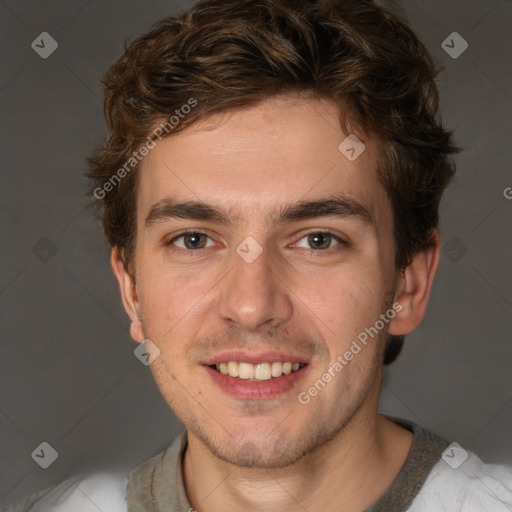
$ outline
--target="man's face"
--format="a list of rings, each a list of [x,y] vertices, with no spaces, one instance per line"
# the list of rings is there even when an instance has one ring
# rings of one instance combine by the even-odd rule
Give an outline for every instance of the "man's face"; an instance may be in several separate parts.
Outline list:
[[[378,159],[376,140],[365,139],[366,150],[352,162],[337,148],[347,136],[340,128],[337,106],[330,102],[289,97],[275,98],[228,115],[217,116],[159,142],[142,163],[137,206],[137,240],[135,254],[136,289],[144,333],[162,352],[150,368],[164,397],[191,434],[202,441],[216,456],[236,464],[275,467],[290,464],[336,434],[359,409],[375,412],[381,373],[381,358],[386,328],[373,338],[340,370],[332,373],[332,364],[347,351],[359,333],[372,326],[392,304],[396,281],[391,207],[376,174]],[[300,403],[298,395],[308,390],[330,367],[332,378],[307,404]],[[300,369],[287,375],[288,365],[271,363],[300,363]],[[239,373],[249,379],[224,374],[219,370]],[[250,380],[253,371],[261,380]],[[268,378],[271,371],[282,376]]]

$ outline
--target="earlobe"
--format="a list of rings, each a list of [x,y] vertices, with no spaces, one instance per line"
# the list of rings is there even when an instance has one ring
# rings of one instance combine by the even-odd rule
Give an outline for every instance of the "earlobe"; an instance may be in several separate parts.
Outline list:
[[[440,238],[438,230],[434,230],[432,238],[432,244],[413,256],[413,258],[409,265],[404,269],[400,275],[395,296],[395,301],[403,307],[390,324],[389,334],[396,335],[405,335],[415,330],[420,324],[425,314],[429,299],[435,275],[438,269],[440,253]]]
[[[119,252],[118,248],[112,248],[110,261],[112,269],[118,281],[123,305],[131,321],[130,334],[134,341],[141,342],[145,339],[141,321],[140,307],[136,289],[135,280],[133,276],[126,270],[122,256]]]

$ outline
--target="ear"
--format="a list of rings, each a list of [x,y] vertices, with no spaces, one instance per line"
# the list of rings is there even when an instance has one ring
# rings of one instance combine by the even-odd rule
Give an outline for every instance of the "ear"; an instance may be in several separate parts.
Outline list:
[[[395,302],[400,304],[401,308],[390,322],[389,335],[405,335],[415,330],[420,324],[424,317],[430,296],[433,281],[439,265],[440,255],[440,236],[438,230],[433,230],[432,245],[414,255],[413,260],[400,274],[395,295]]]
[[[139,300],[138,299],[134,277],[126,270],[122,257],[117,248],[113,248],[111,252],[111,256],[110,260],[111,266],[119,284],[123,305],[131,321],[130,334],[134,341],[141,343],[145,338],[144,332],[141,321]]]

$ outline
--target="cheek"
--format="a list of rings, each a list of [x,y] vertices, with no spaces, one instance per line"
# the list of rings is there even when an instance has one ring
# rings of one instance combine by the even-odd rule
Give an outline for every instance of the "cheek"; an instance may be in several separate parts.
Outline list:
[[[382,304],[382,298],[385,294],[385,286],[379,277],[382,273],[373,268],[366,268],[361,265],[344,269],[340,268],[324,274],[321,279],[316,279],[300,284],[297,281],[294,285],[297,295],[306,306],[323,321],[335,331],[334,326],[341,326],[359,323],[381,313],[379,309]]]
[[[329,360],[323,360],[319,372],[327,371],[338,358],[342,357],[343,370],[335,373],[333,389],[337,389],[339,393],[350,394],[356,391],[349,388],[362,380],[366,382],[379,362],[379,352],[382,346],[380,334],[368,335],[366,330],[373,326],[383,311],[384,283],[378,280],[378,273],[357,272],[353,266],[350,270],[339,270],[323,282],[319,282],[312,286],[304,287],[297,293],[301,298],[303,303],[300,307],[304,312],[299,316],[311,318],[315,329],[320,332],[329,353]],[[319,376],[315,373],[315,380]]]
[[[148,333],[157,338],[165,338],[171,329],[189,315],[193,313],[194,307],[207,290],[206,284],[199,279],[170,272],[168,269],[153,268],[145,275],[141,275],[139,294],[140,305]]]

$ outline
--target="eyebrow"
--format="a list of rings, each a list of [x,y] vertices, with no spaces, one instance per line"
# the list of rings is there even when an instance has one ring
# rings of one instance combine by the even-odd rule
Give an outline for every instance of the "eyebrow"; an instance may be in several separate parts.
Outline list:
[[[370,211],[358,202],[346,196],[334,196],[307,201],[303,201],[279,207],[277,211],[271,213],[268,218],[268,224],[273,226],[293,221],[308,220],[323,217],[331,217],[353,219],[369,225],[374,224],[374,218]],[[240,214],[232,209],[226,209],[199,201],[176,202],[172,198],[166,197],[153,205],[146,216],[145,223],[146,227],[172,219],[182,219],[208,221],[225,225],[234,225],[240,218]]]

